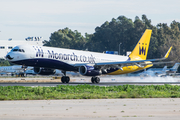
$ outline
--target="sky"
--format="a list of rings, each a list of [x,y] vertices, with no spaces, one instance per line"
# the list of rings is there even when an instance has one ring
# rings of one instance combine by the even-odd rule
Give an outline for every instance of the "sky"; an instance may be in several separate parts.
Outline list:
[[[144,13],[151,21],[153,25],[157,25],[159,23],[166,23],[169,25],[174,20],[180,22],[180,0],[153,0],[149,1],[141,0],[0,0],[0,40],[7,40],[11,38],[14,40],[24,40],[28,37],[43,37],[43,40],[48,40],[52,33],[60,29],[63,29],[67,27],[72,30],[76,30],[84,35],[86,33],[90,34],[95,32],[95,28],[102,25],[106,21],[110,22],[113,18],[117,18],[122,15],[133,20],[134,20],[137,15],[140,19]]]

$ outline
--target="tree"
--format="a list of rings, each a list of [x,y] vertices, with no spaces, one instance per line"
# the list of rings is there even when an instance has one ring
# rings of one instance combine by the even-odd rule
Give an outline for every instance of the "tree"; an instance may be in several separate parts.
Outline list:
[[[73,31],[68,28],[63,28],[65,29],[60,29],[51,34],[50,39],[49,41],[45,40],[46,41],[43,41],[45,46],[59,47],[63,48],[76,49],[82,50],[85,49],[85,45],[87,42],[86,40],[77,30]]]
[[[120,43],[124,44],[122,46],[121,53],[128,50],[127,46],[129,46],[129,42],[130,42],[132,36],[130,35],[132,32],[133,24],[132,20],[127,18],[124,16],[120,16],[116,19],[113,18],[112,21],[108,22],[107,21],[99,27],[96,27],[95,32],[93,36],[91,41],[93,44],[94,51],[102,52],[107,50],[112,51],[118,51],[119,46],[119,42]]]
[[[49,41],[45,40],[46,41],[43,41],[45,46],[49,46],[66,48],[83,50],[87,50],[99,52],[108,51],[118,51],[119,49],[119,44],[122,43],[121,48],[121,54],[126,54],[127,51],[132,51],[142,35],[146,29],[152,29],[151,41],[150,42],[148,54],[147,58],[149,59],[152,58],[156,58],[163,57],[168,49],[172,46],[173,46],[173,48],[169,57],[168,60],[175,60],[176,62],[180,62],[180,57],[179,59],[180,53],[180,23],[173,20],[169,27],[166,23],[160,23],[155,26],[154,27],[151,23],[151,19],[148,19],[146,15],[142,15],[141,19],[137,16],[136,16],[134,21],[124,16],[120,16],[116,19],[114,18],[113,17],[111,21],[106,21],[101,25],[96,27],[95,29],[95,33],[91,34],[86,33],[84,38],[78,30],[72,31],[72,30],[68,28],[60,29],[51,34],[50,39]]]
[[[6,60],[1,59],[0,62],[0,66],[10,66],[10,63]]]

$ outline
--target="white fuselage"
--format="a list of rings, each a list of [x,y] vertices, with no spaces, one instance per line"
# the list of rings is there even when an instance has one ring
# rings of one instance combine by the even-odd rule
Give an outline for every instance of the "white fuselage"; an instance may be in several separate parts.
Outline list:
[[[41,67],[51,69],[58,69],[64,71],[71,71],[80,72],[80,74],[88,76],[94,76],[102,74],[116,75],[120,74],[124,74],[144,69],[151,66],[147,66],[142,67],[138,65],[133,61],[130,61],[131,60],[129,57],[125,56],[116,55],[108,54],[93,52],[78,50],[67,49],[50,47],[39,46],[25,45],[21,45],[14,47],[6,56],[6,57],[9,61],[14,63],[17,64],[25,66],[32,66],[38,68],[35,70],[39,71],[41,69],[37,69]],[[131,63],[133,62],[133,64],[128,65],[127,64]],[[125,67],[124,64],[126,64],[126,65]]]
[[[39,46],[23,45],[19,45],[21,46],[17,46],[10,52],[7,54],[13,59],[8,61],[14,62],[28,60],[36,60],[37,63],[39,59],[44,59],[48,60],[59,61],[66,64],[72,65],[72,66],[80,64],[92,64],[104,62],[110,62],[125,61],[129,58],[126,56],[115,55],[109,54],[100,53],[92,52],[77,50],[65,49],[61,48],[45,47]],[[19,49],[24,50],[24,52],[16,51],[12,51],[15,49]],[[35,65],[30,65],[33,66],[37,66]],[[54,66],[51,67],[54,68]],[[39,66],[42,67],[44,66]]]

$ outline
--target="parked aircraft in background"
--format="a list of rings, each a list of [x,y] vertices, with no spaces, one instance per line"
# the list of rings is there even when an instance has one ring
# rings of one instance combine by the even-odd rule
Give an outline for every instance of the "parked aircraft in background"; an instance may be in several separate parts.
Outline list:
[[[180,64],[180,63],[175,63],[175,65],[171,68],[167,68],[167,66],[164,66],[164,68],[151,68],[146,71],[145,71],[141,73],[139,73],[139,76],[160,76],[160,77],[168,75],[172,75],[176,74],[176,72]]]
[[[78,72],[74,72],[68,71],[67,70],[66,75],[71,76],[79,76],[82,75]],[[56,69],[55,71],[56,71],[54,75],[56,75],[59,76],[57,75],[63,76],[64,76],[64,75],[61,70]]]
[[[25,74],[36,74],[45,75],[40,72],[34,71],[34,67],[24,67],[20,65],[14,65],[12,66],[4,66],[0,67],[0,74],[11,74],[12,76],[15,75],[21,76],[25,76]],[[49,71],[51,72],[47,72],[47,75],[55,74],[55,69],[53,72]],[[44,70],[43,68],[42,71]]]
[[[15,75],[24,76],[24,71],[26,71],[27,67],[23,67],[19,65],[14,65],[12,66],[4,66],[0,67],[0,74],[11,74],[12,76]],[[30,67],[29,66],[29,68],[30,68]],[[32,68],[32,67],[31,66],[31,68]]]
[[[63,73],[59,70],[57,70],[57,69],[52,72],[50,72],[46,74],[43,73],[43,74],[40,72],[39,73],[34,71],[34,67],[24,67],[24,68],[20,65],[14,65],[12,66],[4,66],[0,67],[0,73],[1,75],[6,74],[10,74],[12,76],[16,75],[21,76],[25,76],[27,74],[38,75],[59,75],[63,76]],[[81,74],[72,72],[67,72],[68,75],[73,76],[78,76]]]
[[[26,74],[39,75],[52,75],[63,76],[64,74],[60,71],[62,70],[55,69],[55,71],[51,74],[43,74],[39,73],[41,74],[35,72],[34,69],[30,69],[32,70],[26,70],[25,72]],[[79,76],[81,75],[77,72],[78,73],[72,72],[67,72],[66,74],[70,76]]]
[[[78,72],[82,75],[87,76],[92,76],[91,80],[93,84],[94,83],[98,83],[100,82],[100,78],[96,76],[98,76],[103,74],[106,75],[114,75],[125,74],[145,69],[150,67],[153,66],[154,62],[157,61],[166,59],[168,57],[172,47],[171,47],[163,58],[155,59],[150,59],[146,60],[147,55],[149,46],[150,39],[152,31],[152,30],[147,29],[137,44],[132,52],[129,56],[125,56],[117,55],[107,54],[92,52],[76,50],[67,49],[50,47],[41,46],[25,45],[19,45],[15,47],[6,55],[6,59],[10,62],[21,65],[26,66],[30,66],[34,67],[34,71],[38,73],[43,73],[54,72],[55,68],[61,70],[64,75],[61,79],[62,83],[69,83],[70,79],[69,76],[66,76],[66,71],[71,71]]]

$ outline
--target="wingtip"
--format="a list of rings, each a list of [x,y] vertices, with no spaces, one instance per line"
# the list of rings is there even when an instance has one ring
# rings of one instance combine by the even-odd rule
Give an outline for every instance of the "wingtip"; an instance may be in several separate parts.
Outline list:
[[[169,55],[172,48],[172,45],[167,52],[164,58],[168,58]]]

